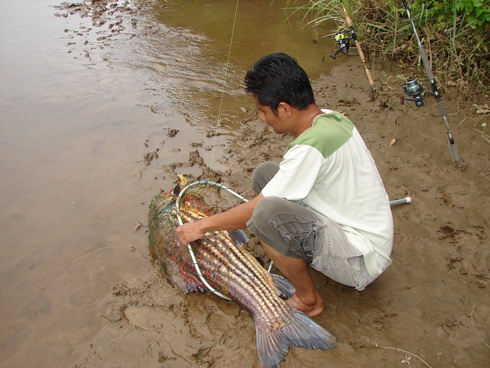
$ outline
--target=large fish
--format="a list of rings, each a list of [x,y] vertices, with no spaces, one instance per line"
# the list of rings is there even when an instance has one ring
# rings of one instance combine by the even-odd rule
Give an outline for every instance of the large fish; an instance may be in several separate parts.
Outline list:
[[[172,283],[186,293],[208,291],[210,286],[223,295],[230,298],[252,314],[256,329],[256,340],[259,359],[266,367],[275,367],[284,360],[290,345],[307,348],[327,350],[335,347],[336,338],[305,314],[293,308],[282,299],[290,297],[294,292],[294,288],[290,282],[284,278],[267,272],[254,257],[240,245],[246,240],[244,233],[220,231],[207,234],[204,238],[191,243],[200,272],[208,286],[201,280],[187,246],[179,243],[175,229],[179,224],[177,217],[176,201],[179,185],[173,192],[163,193],[154,197],[150,205],[149,214],[149,239],[150,247],[167,273]],[[179,213],[184,222],[195,221],[211,214],[187,202],[180,207]]]

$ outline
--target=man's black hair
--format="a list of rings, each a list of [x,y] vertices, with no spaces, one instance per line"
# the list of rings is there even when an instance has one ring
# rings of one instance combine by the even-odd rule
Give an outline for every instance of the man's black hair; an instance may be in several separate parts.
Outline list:
[[[273,111],[277,113],[277,109],[280,102],[285,102],[298,109],[303,110],[309,105],[315,102],[313,91],[307,74],[298,64],[295,59],[284,53],[275,53],[263,57],[256,62],[252,69],[248,71],[245,77],[245,91],[256,95],[260,104],[270,107]]]

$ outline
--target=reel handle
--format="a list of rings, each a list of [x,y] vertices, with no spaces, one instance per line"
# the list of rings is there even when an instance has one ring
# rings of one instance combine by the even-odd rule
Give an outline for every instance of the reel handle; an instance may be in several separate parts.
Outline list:
[[[336,55],[342,50],[342,47],[338,47],[340,48],[333,54],[328,55],[333,59],[336,59]]]
[[[400,104],[403,105],[405,104],[405,101],[411,101],[415,102],[415,103],[417,107],[421,107],[425,105],[424,104],[423,97],[415,98],[407,98],[403,96],[401,96],[400,99]]]

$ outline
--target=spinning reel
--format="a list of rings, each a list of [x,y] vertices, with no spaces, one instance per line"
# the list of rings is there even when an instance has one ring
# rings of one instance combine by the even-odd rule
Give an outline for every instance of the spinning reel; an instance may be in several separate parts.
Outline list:
[[[333,54],[328,55],[333,59],[336,59],[336,55],[341,51],[344,55],[348,53],[350,45],[349,40],[350,42],[350,38],[346,37],[343,33],[337,33],[334,37],[335,40],[339,46],[338,50]]]
[[[424,106],[424,101],[425,95],[429,92],[424,90],[422,83],[416,79],[408,79],[406,84],[403,87],[405,91],[410,98],[406,98],[403,96],[400,97],[400,104],[404,105],[404,101],[414,101],[416,106],[420,107]]]

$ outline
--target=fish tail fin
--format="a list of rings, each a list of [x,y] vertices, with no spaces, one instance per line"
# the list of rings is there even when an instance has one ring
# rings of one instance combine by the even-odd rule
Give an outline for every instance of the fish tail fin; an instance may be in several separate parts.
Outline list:
[[[264,326],[256,325],[257,343],[257,348],[260,361],[267,367],[274,368],[285,359],[285,356],[289,350],[290,345],[305,348],[327,350],[336,347],[336,338],[304,313],[294,309],[291,321],[277,329],[273,330]]]

